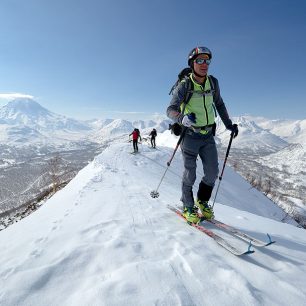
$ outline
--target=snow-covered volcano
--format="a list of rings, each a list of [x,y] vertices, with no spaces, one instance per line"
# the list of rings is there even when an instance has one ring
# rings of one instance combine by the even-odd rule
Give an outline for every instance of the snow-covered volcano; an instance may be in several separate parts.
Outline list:
[[[19,98],[11,101],[6,105],[0,108],[0,123],[10,125],[26,126],[40,131],[48,132],[57,130],[78,131],[84,131],[89,130],[88,126],[76,120],[60,115],[54,113],[41,106],[40,104],[33,100],[28,98]]]

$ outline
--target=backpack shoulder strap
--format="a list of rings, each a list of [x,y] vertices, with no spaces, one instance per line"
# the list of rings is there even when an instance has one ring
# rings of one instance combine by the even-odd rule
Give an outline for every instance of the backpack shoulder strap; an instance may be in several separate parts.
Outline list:
[[[176,88],[180,81],[178,79],[175,84],[174,84],[170,90],[169,94],[170,96],[173,92],[175,88]]]
[[[178,75],[178,78],[174,85],[172,87],[169,93],[169,95],[171,95],[176,87],[191,73],[192,73],[192,69],[189,67],[182,69]]]
[[[215,84],[214,77],[210,75],[208,75],[208,79],[210,84],[211,90],[213,92],[213,96],[215,93]]]
[[[215,115],[215,117],[217,117],[217,113],[215,103],[215,83],[214,79],[216,79],[212,76],[210,75],[209,74],[208,79],[210,83],[211,90],[213,95],[213,107]]]
[[[185,78],[186,86],[186,94],[184,98],[183,103],[188,104],[188,103],[190,100],[192,96],[194,88],[194,85],[191,79],[190,80],[190,76],[186,76]]]

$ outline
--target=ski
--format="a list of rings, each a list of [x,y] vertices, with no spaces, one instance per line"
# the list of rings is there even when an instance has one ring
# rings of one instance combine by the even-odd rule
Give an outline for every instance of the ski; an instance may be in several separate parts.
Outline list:
[[[238,249],[232,245],[225,239],[218,235],[214,232],[208,229],[204,226],[199,224],[189,223],[188,224],[205,234],[212,238],[217,243],[225,249],[234,255],[239,256],[250,254],[254,253],[255,251],[251,249],[252,245],[250,241],[249,244],[247,251],[242,251]],[[168,205],[168,209],[169,209],[174,212],[180,217],[186,221],[186,219],[185,218],[180,210],[170,205]]]
[[[205,220],[205,222],[208,222],[226,231],[235,236],[240,238],[245,241],[251,242],[252,244],[253,245],[257,247],[263,247],[268,246],[276,242],[277,241],[272,241],[271,237],[267,232],[268,241],[266,242],[255,238],[239,230],[238,229],[224,223],[215,219],[210,219],[212,220]]]
[[[258,239],[246,233],[241,231],[234,227],[224,223],[218,220],[214,219],[206,220],[208,219],[203,219],[204,222],[207,222],[214,225],[243,240],[249,242],[251,242],[253,246],[260,247],[265,247],[277,242],[272,240],[270,235],[267,232],[267,236],[268,240],[266,242]],[[201,215],[199,212],[199,216],[201,217]]]

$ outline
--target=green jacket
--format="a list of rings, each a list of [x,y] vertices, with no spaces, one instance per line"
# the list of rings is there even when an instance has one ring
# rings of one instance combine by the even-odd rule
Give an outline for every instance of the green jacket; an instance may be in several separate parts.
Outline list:
[[[183,80],[176,88],[173,93],[172,99],[167,109],[167,116],[175,122],[181,123],[183,116],[188,113],[195,113],[196,117],[196,122],[194,125],[195,128],[214,124],[216,114],[215,109],[216,109],[226,127],[232,124],[232,122],[229,117],[226,107],[221,96],[218,81],[215,77],[211,76],[209,77],[213,83],[212,87],[207,76],[205,83],[201,85],[194,81],[194,80],[191,74],[190,78],[194,85],[194,89],[191,98],[185,107],[182,103],[187,92],[186,82]],[[183,108],[184,110],[184,114],[182,114]]]

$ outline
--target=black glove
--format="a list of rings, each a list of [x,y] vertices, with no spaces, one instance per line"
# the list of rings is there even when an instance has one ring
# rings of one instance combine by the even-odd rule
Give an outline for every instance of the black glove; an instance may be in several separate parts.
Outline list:
[[[227,129],[231,131],[231,135],[232,134],[234,138],[238,135],[238,125],[236,124],[232,124],[228,126],[227,125]]]
[[[170,125],[172,124],[169,124],[169,131],[170,129],[172,133],[176,136],[180,136],[182,131],[182,126],[178,123],[173,123],[175,124]]]

